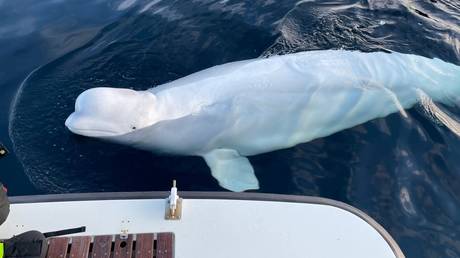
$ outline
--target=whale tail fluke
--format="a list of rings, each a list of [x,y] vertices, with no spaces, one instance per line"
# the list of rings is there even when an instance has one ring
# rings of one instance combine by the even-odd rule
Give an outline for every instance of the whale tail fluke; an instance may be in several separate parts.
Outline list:
[[[249,161],[246,157],[240,155],[236,150],[228,149],[217,149],[208,153],[203,156],[207,164],[210,167],[212,176],[219,182],[220,186],[231,191],[238,192],[242,192],[242,191],[259,189],[259,184],[254,172],[254,170]]]

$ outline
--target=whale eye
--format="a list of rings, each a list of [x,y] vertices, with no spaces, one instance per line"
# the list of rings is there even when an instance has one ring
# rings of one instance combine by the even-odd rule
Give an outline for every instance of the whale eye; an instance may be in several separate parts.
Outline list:
[[[134,130],[136,130],[136,127],[134,126],[131,128]]]

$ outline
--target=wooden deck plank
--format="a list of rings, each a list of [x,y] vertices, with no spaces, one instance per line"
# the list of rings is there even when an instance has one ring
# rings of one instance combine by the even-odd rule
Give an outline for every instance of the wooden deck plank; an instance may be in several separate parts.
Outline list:
[[[126,240],[121,239],[119,235],[117,235],[115,241],[114,255],[113,258],[130,258],[132,257],[133,243],[133,235],[129,235],[127,240],[126,238]]]
[[[51,258],[65,258],[67,253],[68,245],[70,238],[66,237],[62,237],[58,238],[51,238],[49,241],[49,245],[47,255],[46,257]]]
[[[94,237],[92,254],[92,258],[110,258],[112,242],[113,237],[110,235],[103,235],[101,236],[96,236]]]
[[[174,253],[173,252],[174,234],[172,233],[158,233],[157,238],[157,244],[156,257],[159,258],[173,258]]]
[[[79,237],[72,237],[72,243],[70,253],[70,258],[87,258],[88,256],[91,240],[91,236],[81,236]]]
[[[135,257],[138,258],[153,258],[154,250],[154,234],[137,234],[136,243],[136,253]]]

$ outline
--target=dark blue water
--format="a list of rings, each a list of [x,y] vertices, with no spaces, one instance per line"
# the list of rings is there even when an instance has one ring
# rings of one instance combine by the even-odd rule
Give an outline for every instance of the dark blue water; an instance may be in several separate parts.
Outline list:
[[[399,1],[395,0],[291,1],[224,1],[108,0],[90,1],[52,0],[32,1],[22,0],[0,1],[0,140],[13,153],[0,161],[0,179],[8,185],[11,194],[114,191],[167,190],[172,179],[177,179],[182,190],[221,191],[202,158],[164,156],[73,135],[64,128],[65,118],[72,112],[75,99],[84,89],[101,86],[147,89],[217,64],[269,55],[321,49],[349,49],[365,51],[395,51],[439,58],[460,66],[460,2],[453,0]],[[250,157],[261,184],[261,192],[323,196],[346,202],[364,210],[384,226],[398,242],[408,257],[460,257],[460,139],[418,107],[408,110],[409,119],[395,114],[293,148]],[[460,107],[441,107],[456,120],[460,120]]]

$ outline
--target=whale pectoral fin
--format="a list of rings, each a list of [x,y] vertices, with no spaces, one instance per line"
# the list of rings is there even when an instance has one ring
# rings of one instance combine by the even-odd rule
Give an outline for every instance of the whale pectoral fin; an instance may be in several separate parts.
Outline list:
[[[212,176],[218,181],[220,186],[227,189],[235,192],[239,192],[252,189],[259,189],[259,184],[254,172],[254,170],[247,158],[239,155],[238,151],[231,149],[216,149],[204,155],[203,157],[210,168]]]

